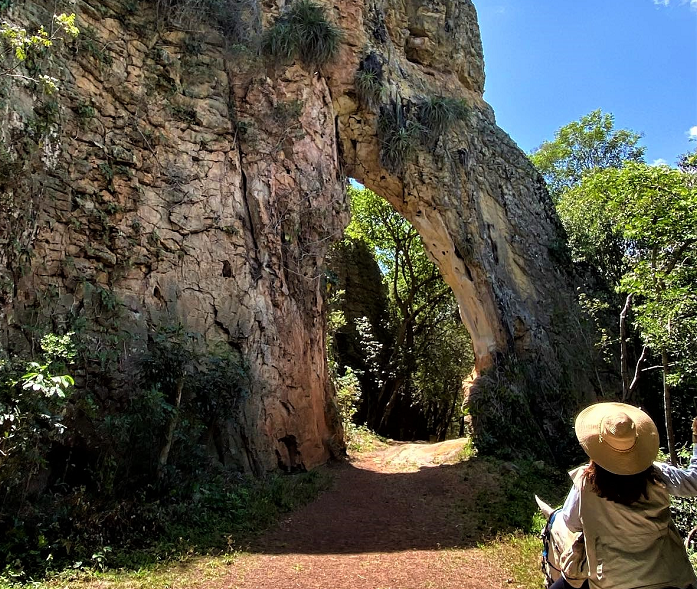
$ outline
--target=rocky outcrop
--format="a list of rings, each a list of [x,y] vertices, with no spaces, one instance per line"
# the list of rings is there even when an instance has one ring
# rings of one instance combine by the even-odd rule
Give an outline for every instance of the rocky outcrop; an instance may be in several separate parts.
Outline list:
[[[60,97],[41,96],[28,84],[5,80],[1,116],[3,209],[0,213],[1,344],[14,351],[30,348],[33,333],[43,330],[65,331],[81,320],[100,327],[92,332],[96,350],[108,348],[121,368],[156,326],[179,325],[208,345],[229,346],[248,360],[253,386],[236,419],[228,421],[225,462],[253,472],[312,467],[342,447],[325,364],[323,263],[329,245],[340,237],[347,219],[345,180],[350,175],[390,201],[419,231],[430,254],[457,297],[464,322],[472,336],[479,373],[515,358],[545,363],[553,387],[562,371],[556,351],[567,331],[556,319],[570,310],[568,282],[554,255],[563,238],[542,180],[510,138],[496,126],[492,110],[483,100],[483,59],[474,5],[468,0],[342,0],[333,4],[329,14],[345,32],[338,58],[318,72],[299,63],[270,63],[249,47],[230,43],[204,23],[189,28],[159,23],[156,3],[86,0],[64,7],[77,12],[81,35],[55,58],[50,70],[61,79]],[[466,98],[470,114],[428,145],[422,144],[401,170],[385,169],[378,129],[380,113],[414,113],[422,100],[438,95]],[[29,27],[50,21],[54,5],[27,1],[11,7],[8,18]],[[356,93],[356,74],[369,61],[379,74],[380,88],[376,102],[368,106]],[[251,11],[268,27],[285,4],[264,0]],[[108,333],[129,334],[114,345]]]

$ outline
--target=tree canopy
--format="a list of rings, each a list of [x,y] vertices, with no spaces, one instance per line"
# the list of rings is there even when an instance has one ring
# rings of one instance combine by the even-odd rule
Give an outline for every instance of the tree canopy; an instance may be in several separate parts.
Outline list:
[[[545,142],[530,155],[530,159],[545,178],[551,195],[556,202],[564,190],[572,188],[580,182],[585,174],[592,170],[621,167],[627,161],[642,162],[645,148],[638,145],[643,135],[624,129],[614,129],[614,116],[598,109],[559,129],[555,134],[554,140]]]
[[[695,172],[695,152],[682,156],[678,167],[650,166],[643,162],[644,148],[638,145],[641,135],[629,130],[615,129],[613,116],[597,110],[561,128],[552,142],[545,142],[530,158],[545,177],[567,233],[571,256],[584,282],[584,300],[597,318],[601,308],[620,318],[620,331],[614,337],[606,335],[616,328],[605,322],[605,345],[619,343],[623,398],[628,399],[633,393],[648,357],[659,358],[664,377],[663,396],[669,447],[674,460],[670,387],[697,380],[697,178]],[[629,373],[629,341],[637,337],[644,351],[635,354],[634,379]],[[634,336],[626,328],[629,321],[634,325]]]

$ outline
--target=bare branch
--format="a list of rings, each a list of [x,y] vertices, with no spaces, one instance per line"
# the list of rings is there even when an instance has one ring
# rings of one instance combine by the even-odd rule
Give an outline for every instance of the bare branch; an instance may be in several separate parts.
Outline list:
[[[641,366],[645,361],[648,354],[648,347],[644,346],[635,368],[635,373],[632,381],[628,389],[626,397],[623,395],[623,401],[628,401],[638,384],[640,376],[642,371]]]

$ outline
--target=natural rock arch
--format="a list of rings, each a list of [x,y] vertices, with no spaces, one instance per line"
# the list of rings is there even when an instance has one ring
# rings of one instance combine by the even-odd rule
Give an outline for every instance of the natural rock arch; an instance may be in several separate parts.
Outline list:
[[[79,22],[90,27],[94,52],[82,51],[67,65],[57,117],[43,121],[43,152],[24,153],[21,140],[45,109],[26,86],[11,86],[1,114],[0,137],[21,173],[3,186],[10,207],[0,211],[0,230],[12,238],[0,244],[0,284],[12,284],[0,290],[0,343],[17,352],[32,346],[25,325],[64,329],[74,317],[103,321],[97,293],[106,293],[118,302],[119,326],[133,338],[123,345],[117,365],[127,367],[152,328],[178,321],[208,344],[228,345],[248,359],[252,380],[250,393],[216,438],[222,462],[250,471],[308,468],[341,451],[341,427],[337,420],[326,370],[322,271],[324,256],[347,222],[344,179],[351,175],[385,198],[418,229],[427,248],[456,295],[474,344],[480,383],[493,382],[493,396],[482,396],[475,426],[496,443],[489,433],[506,420],[520,420],[513,432],[534,429],[528,448],[534,449],[563,431],[568,404],[557,389],[566,374],[566,392],[586,382],[560,358],[573,335],[565,322],[575,314],[570,280],[557,260],[564,238],[541,178],[507,135],[496,126],[492,110],[483,100],[483,61],[475,10],[470,0],[340,0],[330,13],[345,33],[338,58],[319,73],[296,64],[272,64],[246,51],[229,56],[220,37],[205,29],[198,34],[153,28],[154,7],[145,3],[136,15],[121,0],[87,0],[79,6]],[[410,109],[427,96],[465,97],[471,111],[430,149],[421,148],[400,174],[389,173],[380,163],[379,110],[360,106],[355,89],[355,74],[368,54],[383,65],[382,107]],[[31,28],[51,19],[53,4],[39,0],[18,6],[11,18]],[[267,27],[286,3],[263,0],[262,20]],[[12,239],[33,254],[20,260],[13,256]]]
[[[564,240],[563,233],[539,174],[512,140],[496,126],[492,109],[483,101],[483,57],[474,7],[471,1],[430,2],[411,0],[403,13],[387,8],[383,13],[369,3],[341,3],[336,7],[346,23],[359,22],[339,64],[328,69],[328,79],[337,115],[337,128],[347,173],[387,200],[418,229],[427,250],[459,300],[463,321],[471,333],[479,371],[492,365],[497,353],[530,353],[536,348],[550,347],[551,313],[555,296],[569,291],[568,279],[551,254]],[[376,56],[382,66],[387,109],[398,103],[403,110],[414,109],[422,100],[435,96],[464,97],[471,110],[469,116],[434,146],[430,154],[422,149],[401,175],[392,174],[381,165],[377,131],[379,113],[362,107],[354,89],[354,78],[367,54]],[[381,36],[376,33],[383,27],[388,34]]]

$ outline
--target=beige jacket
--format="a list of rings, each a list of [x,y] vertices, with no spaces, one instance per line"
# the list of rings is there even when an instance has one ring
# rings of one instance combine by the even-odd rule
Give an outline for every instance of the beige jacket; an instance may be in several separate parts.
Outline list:
[[[591,589],[664,589],[668,587],[686,588],[694,583],[697,588],[697,580],[678,532],[671,518],[669,494],[663,484],[649,484],[648,499],[642,498],[632,506],[626,506],[601,498],[587,485],[582,476],[584,466],[570,473],[575,485],[580,492],[580,515],[584,533],[589,579]]]

